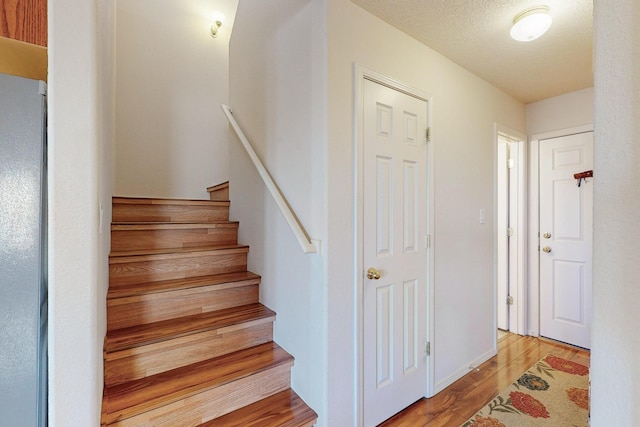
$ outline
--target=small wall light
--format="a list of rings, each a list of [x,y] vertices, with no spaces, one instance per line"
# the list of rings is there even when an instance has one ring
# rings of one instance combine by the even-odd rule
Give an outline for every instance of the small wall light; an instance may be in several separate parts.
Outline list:
[[[513,25],[510,33],[512,38],[518,41],[532,41],[543,35],[549,28],[552,22],[552,18],[549,14],[549,8],[546,6],[536,6],[522,12],[515,17],[513,21]]]
[[[222,26],[222,22],[220,20],[216,20],[212,26],[211,25],[210,32],[211,36],[215,38],[219,35],[220,27]]]

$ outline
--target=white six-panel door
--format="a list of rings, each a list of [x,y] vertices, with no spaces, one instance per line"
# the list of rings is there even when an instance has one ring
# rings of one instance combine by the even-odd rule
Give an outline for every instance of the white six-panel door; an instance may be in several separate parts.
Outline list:
[[[364,121],[363,125],[364,153],[364,205],[363,244],[365,269],[363,283],[364,349],[364,426],[376,425],[426,395],[427,369],[425,350],[427,309],[426,281],[427,275],[426,237],[427,231],[427,151],[426,146],[427,102],[365,79],[364,84]],[[373,269],[368,278],[366,271],[369,267]]]
[[[592,235],[593,179],[583,182],[579,188],[573,174],[593,169],[593,132],[586,132],[562,137],[540,140],[540,335],[586,348],[590,348],[592,293]]]

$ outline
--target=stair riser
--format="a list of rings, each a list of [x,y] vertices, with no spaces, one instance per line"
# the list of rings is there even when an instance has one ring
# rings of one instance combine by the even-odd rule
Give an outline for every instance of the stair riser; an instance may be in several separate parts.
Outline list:
[[[209,331],[134,348],[106,354],[104,367],[105,371],[105,385],[109,386],[153,375],[173,369],[271,341],[273,330],[273,318],[266,318],[235,327],[231,327],[227,333],[225,330]]]
[[[210,196],[210,200],[215,201],[222,201],[229,200],[229,187],[227,186],[228,187],[218,189],[211,191],[209,191]]]
[[[234,252],[232,253],[213,253],[188,255],[177,258],[167,258],[159,257],[142,261],[135,261],[132,256],[125,260],[111,260],[109,268],[109,282],[113,285],[121,285],[201,276],[245,271],[247,266],[247,252]]]
[[[181,205],[155,205],[123,204],[113,204],[112,222],[172,222],[203,223],[210,223],[218,221],[225,221],[229,219],[229,206],[203,206]]]
[[[115,252],[122,251],[128,251],[182,248],[186,248],[203,246],[226,245],[237,245],[237,227],[221,227],[219,228],[175,229],[151,230],[113,230],[111,236],[111,250]]]
[[[220,386],[161,407],[154,407],[154,402],[149,402],[141,408],[134,408],[122,413],[107,414],[105,417],[106,425],[117,427],[160,427],[195,426],[228,413],[289,388],[291,364],[284,364],[270,369]]]
[[[241,286],[215,286],[166,292],[108,300],[107,305],[107,330],[113,330],[141,324],[144,324],[228,308],[250,304],[258,302],[259,293],[257,284]]]

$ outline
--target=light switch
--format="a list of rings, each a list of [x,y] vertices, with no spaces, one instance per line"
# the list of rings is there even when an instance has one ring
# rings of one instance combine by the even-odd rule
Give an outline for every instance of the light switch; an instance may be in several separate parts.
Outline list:
[[[479,214],[479,223],[481,224],[485,224],[486,220],[485,214],[485,210],[484,209],[480,209]]]

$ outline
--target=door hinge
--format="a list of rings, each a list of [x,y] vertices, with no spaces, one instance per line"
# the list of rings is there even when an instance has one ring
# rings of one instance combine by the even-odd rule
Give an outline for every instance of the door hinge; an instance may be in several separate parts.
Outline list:
[[[514,235],[514,229],[512,227],[508,227],[507,232],[507,236],[510,237]]]
[[[514,159],[508,159],[507,162],[507,168],[510,169],[514,167],[515,163]]]
[[[425,354],[428,356],[430,356],[431,350],[430,346],[430,342],[428,341],[426,341],[425,344]]]
[[[429,235],[425,235],[424,240],[424,245],[425,249],[427,249],[431,247],[431,236]]]
[[[508,296],[507,299],[507,304],[509,305],[513,305],[514,303],[514,298],[512,296]]]
[[[426,132],[426,139],[429,143],[431,140],[431,127],[427,127]]]

